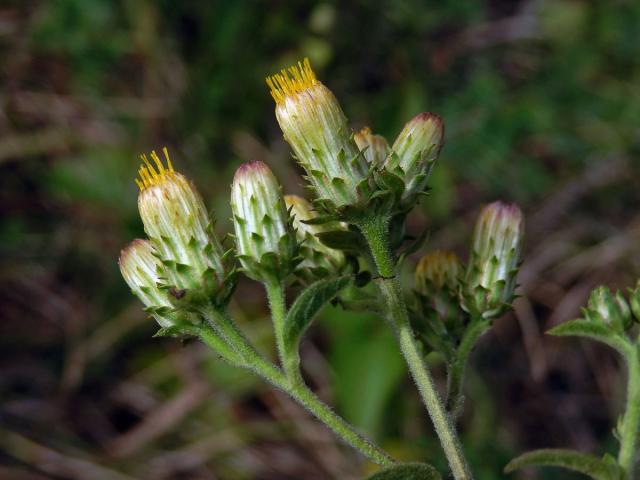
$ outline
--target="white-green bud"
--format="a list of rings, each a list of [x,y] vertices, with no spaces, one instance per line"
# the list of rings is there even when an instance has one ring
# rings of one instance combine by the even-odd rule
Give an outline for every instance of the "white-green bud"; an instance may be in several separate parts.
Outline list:
[[[473,314],[488,317],[500,315],[512,302],[516,285],[516,278],[521,258],[524,224],[522,212],[516,205],[508,205],[501,202],[495,202],[483,208],[476,223],[472,241],[470,259],[465,278],[465,308]]]
[[[231,201],[238,257],[247,275],[253,279],[261,281],[282,280],[293,271],[297,260],[297,245],[294,231],[285,204],[280,185],[272,172],[266,164],[256,161],[241,165],[235,173],[231,193]]]
[[[390,153],[390,149],[387,141],[383,136],[372,134],[370,127],[365,127],[354,134],[354,139],[358,147],[361,151],[369,164],[377,168],[382,166]]]
[[[405,182],[405,190],[402,197],[404,202],[412,203],[418,195],[425,191],[430,175],[443,144],[444,136],[444,125],[440,117],[432,113],[425,112],[417,115],[406,124],[391,147],[392,154],[388,156],[384,166],[390,172],[400,177]]]
[[[223,251],[220,243],[213,232],[213,226],[203,201],[195,186],[183,175],[174,171],[165,147],[166,167],[162,164],[154,151],[151,156],[156,168],[148,161],[146,156],[142,156],[145,163],[140,170],[140,178],[137,182],[141,190],[138,199],[139,212],[144,225],[145,231],[152,242],[166,270],[168,284],[187,291],[194,300],[198,297],[225,301],[230,289],[228,276],[229,271],[223,260]]]
[[[629,306],[625,298],[619,291],[613,294],[609,288],[604,286],[601,286],[592,291],[586,308],[584,312],[587,319],[606,324],[617,333],[621,334],[632,325],[632,318]]]
[[[163,282],[162,278],[164,274],[163,267],[151,242],[146,240],[136,239],[122,250],[118,262],[122,276],[132,291],[146,307],[146,311],[154,317],[160,326],[167,327],[176,323],[183,315],[174,310],[171,299],[169,289],[161,288]]]
[[[311,205],[305,199],[295,195],[285,195],[285,202],[293,221],[293,225],[300,247],[300,255],[303,261],[296,267],[296,273],[307,281],[311,281],[324,278],[328,275],[338,275],[345,269],[346,259],[343,252],[324,245],[318,238],[318,234],[336,230],[344,230],[343,226],[339,222],[324,223],[320,225],[305,223],[318,217],[317,213],[313,210]]]
[[[267,83],[276,102],[276,117],[285,139],[291,147],[297,160],[305,170],[307,177],[321,202],[328,202],[335,207],[341,207],[358,203],[367,184],[369,165],[354,141],[346,117],[333,93],[317,79],[307,59],[297,65],[267,78]]]

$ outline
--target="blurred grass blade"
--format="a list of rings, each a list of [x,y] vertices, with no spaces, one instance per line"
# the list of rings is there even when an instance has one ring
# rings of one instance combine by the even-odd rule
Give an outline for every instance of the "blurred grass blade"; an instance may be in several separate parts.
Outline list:
[[[563,468],[584,474],[595,480],[623,480],[624,474],[620,467],[614,463],[607,462],[593,455],[583,453],[571,450],[559,449],[542,449],[526,453],[510,461],[504,468],[505,473],[511,473],[523,467],[536,466],[547,466]]]
[[[395,465],[381,470],[366,478],[366,480],[441,480],[440,474],[430,464],[416,463],[408,463],[406,464]]]

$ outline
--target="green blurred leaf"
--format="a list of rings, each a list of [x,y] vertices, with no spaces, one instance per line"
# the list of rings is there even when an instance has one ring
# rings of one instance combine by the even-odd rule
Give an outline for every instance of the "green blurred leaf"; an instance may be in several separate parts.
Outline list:
[[[626,341],[614,332],[610,327],[603,323],[584,319],[577,319],[565,322],[549,330],[547,333],[556,336],[576,336],[589,338],[606,344],[624,354],[627,348]]]
[[[550,466],[563,468],[585,474],[595,480],[622,480],[625,474],[620,467],[614,464],[605,461],[595,456],[571,450],[557,449],[542,449],[537,451],[528,452],[510,461],[504,468],[505,473],[511,473],[521,468],[531,466]]]
[[[383,469],[368,477],[367,480],[440,480],[441,478],[440,474],[431,465],[419,463],[408,463],[406,464],[394,465],[394,466]]]
[[[290,309],[285,319],[284,326],[284,341],[286,350],[292,354],[297,354],[298,344],[302,335],[320,309],[352,281],[351,277],[346,276],[335,279],[317,281],[308,287],[299,295]]]

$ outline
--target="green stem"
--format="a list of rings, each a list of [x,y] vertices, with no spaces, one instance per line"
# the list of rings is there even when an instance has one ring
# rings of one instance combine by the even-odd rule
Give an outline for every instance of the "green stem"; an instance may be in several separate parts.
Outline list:
[[[242,358],[245,367],[257,374],[277,388],[288,394],[326,425],[338,436],[373,462],[383,466],[393,465],[394,460],[383,450],[361,434],[319,399],[304,383],[294,382],[278,368],[262,357],[248,341],[236,326],[234,321],[226,311],[220,311],[212,308],[207,311],[209,322],[216,327],[235,352]],[[203,340],[209,344],[208,339],[213,337],[206,336]],[[217,349],[217,340],[211,346]]]
[[[626,357],[628,368],[628,375],[627,398],[625,411],[619,431],[620,437],[620,449],[618,457],[618,462],[625,471],[629,480],[633,480],[635,475],[639,444],[640,422],[640,359],[639,346],[634,344],[627,353]]]
[[[297,355],[288,355],[284,341],[284,324],[287,312],[284,286],[281,281],[269,281],[264,283],[269,303],[274,329],[279,360],[287,376],[292,383],[298,383],[302,382],[299,366],[299,361]]]
[[[391,321],[395,329],[401,349],[429,414],[451,468],[455,480],[471,480],[472,476],[466,460],[454,426],[445,409],[416,340],[409,322],[408,312],[402,293],[401,287],[396,275],[395,263],[389,245],[388,219],[373,218],[358,225],[367,241],[381,278],[377,282]]]
[[[455,418],[461,406],[462,391],[469,355],[480,337],[486,332],[488,324],[487,320],[481,319],[473,319],[466,330],[458,347],[454,358],[448,369],[447,390],[447,408],[451,415]]]

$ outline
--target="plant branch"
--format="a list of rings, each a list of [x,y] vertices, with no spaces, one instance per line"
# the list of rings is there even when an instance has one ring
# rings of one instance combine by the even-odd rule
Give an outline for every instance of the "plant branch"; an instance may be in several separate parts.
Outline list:
[[[292,381],[285,373],[260,355],[239,330],[228,313],[211,308],[206,312],[210,324],[215,326],[233,349],[242,358],[245,367],[251,370],[277,388],[288,394],[328,427],[339,437],[349,445],[359,451],[370,460],[378,465],[387,466],[393,464],[394,460],[383,450],[361,434],[315,395],[303,382]],[[204,328],[214,328],[210,325]]]
[[[619,430],[620,440],[620,448],[618,458],[618,462],[625,471],[629,480],[634,479],[636,468],[639,445],[640,423],[640,352],[637,344],[632,344],[625,355],[628,369],[628,378],[626,407]]]
[[[396,277],[396,267],[389,245],[388,218],[373,217],[357,224],[368,243],[380,277],[377,282],[378,287],[386,305],[389,318],[397,335],[400,347],[432,421],[450,466],[453,475],[456,480],[471,480],[472,476],[466,460],[454,426],[441,400],[410,325],[408,313],[399,281]]]

